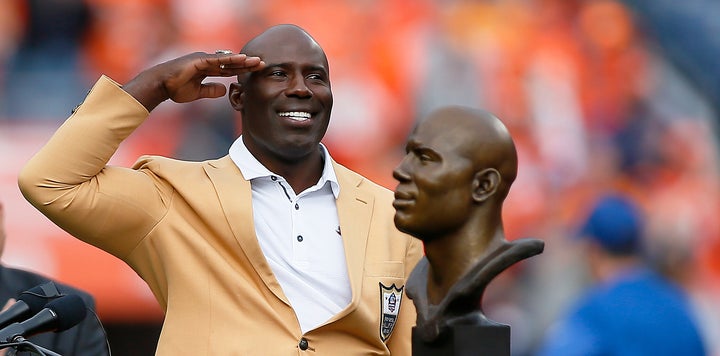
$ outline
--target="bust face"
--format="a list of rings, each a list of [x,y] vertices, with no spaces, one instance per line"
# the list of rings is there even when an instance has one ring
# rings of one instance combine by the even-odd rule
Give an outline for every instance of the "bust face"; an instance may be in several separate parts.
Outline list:
[[[511,136],[502,122],[490,113],[481,110],[455,106],[448,106],[436,110],[419,123],[406,143],[406,155],[393,173],[393,177],[398,181],[393,204],[396,210],[394,221],[397,228],[426,242],[452,235],[476,235],[482,233],[477,229],[494,229],[501,224],[499,212],[503,201],[517,173],[517,154]]]
[[[393,173],[394,178],[398,181],[393,204],[396,210],[394,221],[398,229],[424,241],[428,241],[447,235],[461,228],[467,220],[473,206],[472,196],[474,169],[473,162],[467,158],[465,153],[472,136],[464,126],[456,122],[449,122],[441,117],[431,116],[420,124],[412,134],[406,145],[406,155]]]

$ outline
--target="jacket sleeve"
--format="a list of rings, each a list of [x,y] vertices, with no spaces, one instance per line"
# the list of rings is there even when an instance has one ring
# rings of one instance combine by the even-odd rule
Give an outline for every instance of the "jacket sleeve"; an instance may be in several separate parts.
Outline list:
[[[84,101],[40,150],[21,170],[18,180],[20,189],[27,200],[56,224],[77,238],[97,246],[121,258],[132,250],[162,216],[171,194],[170,190],[162,188],[158,178],[146,171],[110,166],[109,161],[123,140],[131,134],[149,115],[146,109],[112,80],[103,75],[93,87]]]

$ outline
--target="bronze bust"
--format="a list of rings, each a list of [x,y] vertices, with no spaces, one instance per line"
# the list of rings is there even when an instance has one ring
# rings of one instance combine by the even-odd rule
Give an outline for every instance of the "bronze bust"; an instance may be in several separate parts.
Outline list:
[[[396,210],[394,221],[397,228],[423,241],[426,255],[413,270],[407,282],[407,295],[412,299],[417,311],[417,321],[415,331],[424,342],[432,342],[442,335],[446,328],[453,325],[503,325],[486,318],[480,304],[485,288],[493,278],[516,262],[541,253],[545,243],[537,239],[506,240],[502,220],[502,205],[517,174],[518,159],[514,143],[505,125],[496,117],[486,111],[458,106],[448,106],[436,110],[418,124],[407,141],[406,155],[392,174],[398,183],[393,204]]]

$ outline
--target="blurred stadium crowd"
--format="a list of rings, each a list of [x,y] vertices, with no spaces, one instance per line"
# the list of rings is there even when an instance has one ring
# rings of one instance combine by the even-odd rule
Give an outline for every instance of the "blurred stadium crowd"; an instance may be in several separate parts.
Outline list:
[[[546,251],[494,280],[484,303],[489,316],[512,325],[513,355],[530,355],[548,326],[587,283],[582,260],[571,239],[590,202],[613,189],[635,197],[646,211],[651,260],[690,293],[710,346],[718,354],[720,338],[720,177],[718,154],[718,98],[704,79],[718,79],[718,44],[711,34],[696,30],[704,25],[717,27],[720,10],[713,1],[525,0],[263,0],[0,0],[0,134],[3,159],[18,154],[14,135],[3,135],[1,131],[26,127],[43,128],[47,135],[59,125],[102,73],[123,84],[143,68],[191,51],[238,50],[241,44],[264,28],[275,23],[295,23],[305,28],[324,46],[330,61],[335,106],[326,143],[336,159],[393,190],[392,170],[402,156],[405,137],[416,122],[437,105],[460,104],[487,109],[502,119],[513,133],[520,156],[519,175],[504,209],[508,238],[534,237],[546,240]],[[130,139],[115,163],[130,164],[141,154],[150,153],[197,160],[222,156],[240,131],[239,120],[225,100],[211,100],[182,105],[162,104]],[[663,9],[686,19],[685,26],[663,22]],[[15,185],[13,178],[4,176],[0,184]],[[715,63],[704,72],[701,63]]]

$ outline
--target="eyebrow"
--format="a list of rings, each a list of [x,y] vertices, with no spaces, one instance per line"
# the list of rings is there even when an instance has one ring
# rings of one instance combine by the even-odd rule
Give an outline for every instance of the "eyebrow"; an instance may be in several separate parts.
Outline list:
[[[418,146],[419,144],[416,139],[415,140],[412,136],[408,138],[406,142],[405,147],[406,150],[410,150],[410,149]]]
[[[434,150],[424,145],[419,141],[412,137],[408,139],[408,140],[405,147],[407,152],[419,150],[424,151],[430,151],[434,152]]]
[[[317,71],[321,72],[325,74],[328,74],[328,70],[325,66],[319,65],[300,65],[304,70]],[[288,62],[283,62],[279,63],[266,63],[266,68],[278,67],[285,68],[293,66]]]

